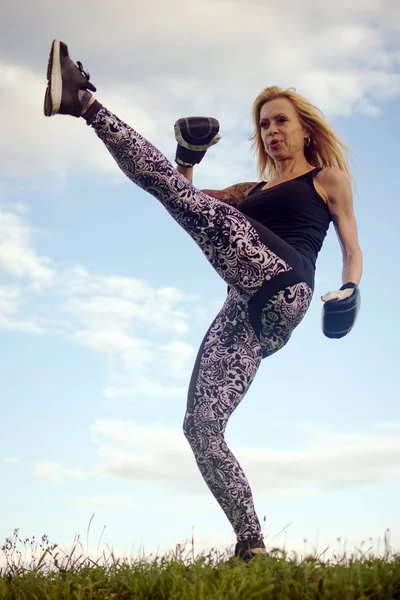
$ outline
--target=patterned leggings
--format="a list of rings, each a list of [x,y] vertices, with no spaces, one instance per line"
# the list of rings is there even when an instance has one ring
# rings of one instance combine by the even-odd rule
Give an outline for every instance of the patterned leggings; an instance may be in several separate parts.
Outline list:
[[[284,346],[308,309],[313,293],[313,266],[291,247],[265,227],[245,216],[236,209],[199,191],[150,143],[100,104],[100,109],[89,121],[98,136],[102,140],[122,171],[135,183],[158,199],[173,217],[195,241],[213,267],[228,285],[228,295],[219,313],[209,328],[199,349],[190,383],[183,431],[191,447],[203,478],[232,525],[238,541],[250,541],[262,539],[261,526],[256,514],[250,487],[242,468],[226,444],[224,434],[228,419],[248,391],[262,360]]]

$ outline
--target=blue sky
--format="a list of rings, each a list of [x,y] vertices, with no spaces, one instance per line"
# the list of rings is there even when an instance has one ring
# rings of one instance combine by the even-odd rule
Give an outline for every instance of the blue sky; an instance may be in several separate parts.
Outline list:
[[[126,180],[93,132],[80,120],[63,117],[44,119],[42,111],[47,55],[54,36],[68,42],[71,56],[90,70],[100,100],[156,144],[172,160],[174,156],[173,122],[182,115],[209,114],[220,119],[222,139],[195,171],[196,186],[221,188],[236,182],[257,180],[248,137],[251,133],[250,108],[256,94],[267,85],[293,86],[319,106],[355,155],[351,167],[359,188],[354,201],[364,259],[361,312],[355,329],[343,340],[328,340],[321,333],[321,295],[341,285],[341,254],[332,227],[317,263],[317,282],[312,306],[286,348],[264,361],[249,392],[228,423],[226,439],[248,475],[260,520],[265,516],[266,546],[276,545],[301,552],[328,549],[327,555],[357,546],[366,539],[376,552],[388,527],[394,548],[400,548],[398,501],[400,489],[400,416],[398,382],[398,224],[400,216],[397,179],[400,94],[399,6],[388,1],[339,2],[322,15],[307,1],[300,7],[287,1],[285,16],[272,2],[220,2],[198,4],[185,4],[188,27],[179,40],[173,5],[153,3],[161,22],[150,22],[150,8],[118,1],[112,9],[100,2],[88,33],[84,7],[78,26],[69,13],[44,1],[37,4],[37,30],[29,30],[30,5],[18,13],[11,3],[5,7],[8,34],[0,40],[0,105],[3,110],[0,162],[0,397],[1,406],[0,477],[4,484],[0,502],[0,539],[19,527],[22,537],[48,535],[51,540],[69,549],[75,534],[83,536],[94,512],[89,548],[95,553],[103,528],[102,547],[112,546],[120,553],[167,551],[195,535],[195,551],[231,547],[235,540],[230,524],[203,482],[182,429],[188,383],[199,343],[224,300],[226,287],[185,232],[180,229],[157,201]],[[147,41],[151,29],[155,35],[152,45]]]

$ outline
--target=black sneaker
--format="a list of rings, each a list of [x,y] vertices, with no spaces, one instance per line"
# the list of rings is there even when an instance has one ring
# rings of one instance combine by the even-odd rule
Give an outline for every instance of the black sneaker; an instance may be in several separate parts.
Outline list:
[[[73,115],[71,116],[80,117],[84,108],[82,101],[77,94],[81,90],[90,90],[94,92],[97,90],[89,81],[90,75],[84,71],[82,64],[78,61],[77,66],[69,57],[67,44],[55,39],[52,44],[49,59],[47,73],[48,84],[46,90],[44,102],[44,114],[49,117],[58,114]],[[90,98],[89,91],[86,99]]]
[[[262,539],[258,539],[256,540],[238,541],[235,547],[234,556],[239,558],[246,562],[248,562],[257,556],[267,557],[265,549],[265,545]]]

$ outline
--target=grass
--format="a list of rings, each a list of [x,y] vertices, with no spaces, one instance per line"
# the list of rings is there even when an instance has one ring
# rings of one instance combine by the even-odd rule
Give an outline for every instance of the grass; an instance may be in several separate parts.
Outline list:
[[[388,541],[388,529],[385,535],[385,550],[383,556],[375,556],[358,549],[359,556],[345,554],[341,557],[334,555],[334,560],[322,561],[322,555],[308,556],[301,560],[279,548],[269,549],[267,559],[258,557],[247,564],[235,559],[228,551],[222,554],[213,548],[209,554],[194,556],[193,550],[185,554],[185,548],[178,544],[175,550],[162,557],[131,560],[116,558],[112,550],[95,561],[85,555],[81,542],[76,537],[71,551],[68,555],[55,544],[51,544],[45,534],[38,542],[34,539],[21,539],[16,529],[12,538],[7,538],[1,549],[4,566],[0,568],[0,600],[210,600],[309,600],[313,599],[362,600],[400,600],[400,555],[392,553]]]

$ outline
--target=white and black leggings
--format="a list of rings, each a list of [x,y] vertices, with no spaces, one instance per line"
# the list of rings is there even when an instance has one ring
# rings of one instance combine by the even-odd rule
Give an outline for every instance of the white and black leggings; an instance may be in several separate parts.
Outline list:
[[[204,480],[230,521],[239,541],[251,541],[262,538],[260,523],[255,511],[250,486],[238,461],[226,445],[224,434],[228,419],[248,391],[262,359],[274,353],[285,345],[294,329],[304,317],[312,298],[314,268],[311,262],[266,228],[245,216],[234,207],[208,196],[197,189],[149,142],[113,114],[97,103],[88,121],[114,158],[121,170],[135,183],[158,199],[173,217],[193,239],[203,252],[210,263],[228,285],[228,295],[220,311],[209,328],[199,349],[190,383],[183,431],[191,447]]]

